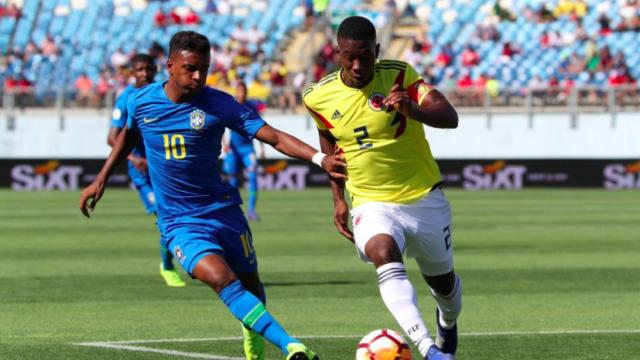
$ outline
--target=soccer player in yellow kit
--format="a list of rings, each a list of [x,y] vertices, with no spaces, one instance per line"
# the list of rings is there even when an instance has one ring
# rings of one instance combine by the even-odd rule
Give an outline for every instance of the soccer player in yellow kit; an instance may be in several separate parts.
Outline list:
[[[389,310],[425,358],[429,360],[453,359],[457,346],[457,319],[461,310],[461,283],[453,269],[451,214],[449,204],[441,189],[441,176],[426,139],[423,124],[438,128],[455,128],[459,122],[455,110],[441,93],[427,85],[410,65],[404,62],[387,60],[376,61],[379,50],[374,25],[364,17],[354,16],[345,19],[338,28],[337,40],[340,69],[305,89],[303,96],[304,103],[317,124],[322,151],[327,154],[331,151],[344,152],[347,164],[348,179],[346,183],[336,179],[330,180],[335,206],[334,221],[339,232],[354,243],[361,258],[375,266],[378,274],[381,297]],[[436,302],[437,334],[435,343],[425,325],[417,305],[416,292],[408,279],[403,262],[403,254],[415,259]],[[344,185],[351,195],[353,233],[347,225],[349,211],[344,195]]]

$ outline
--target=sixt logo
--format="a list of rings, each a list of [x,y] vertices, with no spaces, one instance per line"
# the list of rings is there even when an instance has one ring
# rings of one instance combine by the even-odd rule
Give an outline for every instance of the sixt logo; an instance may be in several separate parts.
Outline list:
[[[17,165],[11,169],[11,176],[12,180],[11,187],[14,190],[74,190],[78,189],[80,176],[84,169],[80,166],[61,166],[58,161],[51,160],[43,164],[34,166],[25,164]]]
[[[624,164],[616,163],[607,165],[603,170],[604,180],[604,187],[609,190],[626,189],[633,189],[640,188],[640,160],[630,164]]]
[[[275,190],[289,189],[294,190],[300,190],[306,188],[306,177],[310,170],[308,166],[294,165],[289,165],[287,161],[281,160],[272,164],[264,166],[260,166],[258,170],[258,186],[260,189]]]
[[[521,189],[523,185],[524,176],[527,171],[526,167],[522,165],[507,165],[506,161],[500,160],[488,165],[473,164],[463,167],[463,187],[470,190],[491,189]]]

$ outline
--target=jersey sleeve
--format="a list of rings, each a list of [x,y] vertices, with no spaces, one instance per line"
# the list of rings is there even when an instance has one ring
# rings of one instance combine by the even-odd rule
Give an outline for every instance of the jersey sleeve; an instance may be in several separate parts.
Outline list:
[[[229,95],[224,95],[227,97],[221,107],[221,118],[223,119],[225,126],[243,136],[253,139],[255,135],[266,123],[260,116],[253,111],[239,103]]]
[[[406,68],[404,81],[403,86],[408,92],[411,99],[418,104],[420,104],[424,98],[427,93],[432,90],[424,81],[421,77],[411,65],[407,63]]]
[[[303,92],[303,97],[302,99],[305,107],[310,115],[313,119],[315,123],[317,128],[324,131],[329,129],[327,125],[326,121],[322,115],[313,109],[314,104],[309,95],[314,90],[313,85],[309,85]]]
[[[126,127],[128,118],[127,111],[127,97],[121,95],[117,99],[114,105],[114,108],[112,114],[111,127],[120,129]]]

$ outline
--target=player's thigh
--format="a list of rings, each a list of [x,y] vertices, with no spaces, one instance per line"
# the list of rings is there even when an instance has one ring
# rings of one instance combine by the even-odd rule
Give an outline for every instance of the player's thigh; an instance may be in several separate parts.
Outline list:
[[[189,275],[193,276],[194,269],[200,260],[207,255],[215,254],[224,256],[223,246],[215,238],[206,222],[199,220],[195,221],[190,219],[187,219],[181,222],[176,220],[167,230],[162,231],[161,237],[165,247],[171,251],[174,256]]]
[[[402,220],[405,225],[405,231],[407,246],[407,256],[415,258],[423,274],[431,277],[448,273],[453,269],[453,237],[451,225],[451,209],[448,201],[440,189],[436,189],[430,193],[416,204],[404,206],[402,212]]]
[[[243,274],[255,272],[257,269],[257,258],[253,244],[253,239],[251,231],[240,207],[235,206],[230,208],[225,209],[212,225],[215,239],[221,245],[224,252],[225,258],[232,270],[239,276]]]
[[[401,254],[405,248],[405,239],[402,227],[398,222],[394,213],[394,205],[390,204],[378,203],[371,202],[359,206],[351,210],[354,239],[358,255],[364,261],[371,262],[365,250],[369,241],[375,236],[381,234],[389,235],[395,242]]]
[[[226,156],[223,161],[222,168],[223,172],[227,174],[234,175],[238,173],[240,164],[238,159],[234,152],[229,152]]]
[[[242,155],[242,161],[244,168],[251,172],[256,171],[257,161],[256,156],[254,152],[249,152]]]

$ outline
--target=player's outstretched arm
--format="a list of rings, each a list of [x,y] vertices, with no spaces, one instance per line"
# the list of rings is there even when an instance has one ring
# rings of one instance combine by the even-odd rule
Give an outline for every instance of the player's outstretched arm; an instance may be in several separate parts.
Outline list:
[[[344,180],[332,178],[330,178],[330,185],[333,196],[334,206],[334,224],[339,233],[352,242],[354,241],[353,234],[348,225],[349,215],[349,208],[344,196]],[[336,145],[335,140],[328,130],[322,130],[318,129],[320,146],[323,153],[330,153],[339,154],[340,150]]]
[[[80,210],[86,217],[90,217],[90,211],[93,211],[97,203],[103,195],[106,182],[113,170],[121,161],[125,159],[139,140],[139,134],[124,127],[120,132],[109,156],[93,182],[86,188],[82,192],[79,203]]]
[[[392,87],[388,96],[384,99],[383,104],[388,106],[392,106],[404,116],[417,120],[429,126],[437,128],[456,128],[458,125],[458,117],[457,113],[453,107],[442,93],[435,89],[430,89],[418,104],[411,99],[408,92],[397,84]]]
[[[258,140],[262,141],[270,145],[283,154],[302,160],[311,161],[318,152],[317,150],[293,136],[274,128],[267,124],[258,130],[255,136]],[[341,154],[334,154],[330,152],[331,155],[324,155],[319,165],[333,178],[342,180],[346,179],[345,171],[346,165],[344,158]]]

